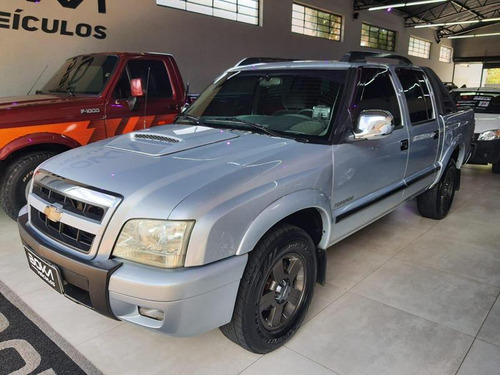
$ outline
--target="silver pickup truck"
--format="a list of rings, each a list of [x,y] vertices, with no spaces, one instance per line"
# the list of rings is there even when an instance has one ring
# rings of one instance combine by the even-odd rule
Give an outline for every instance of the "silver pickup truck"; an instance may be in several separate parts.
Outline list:
[[[325,282],[326,249],[416,196],[422,216],[441,220],[448,212],[460,183],[460,168],[468,155],[475,119],[472,111],[458,111],[441,82],[432,70],[412,65],[407,59],[387,55],[393,62],[354,52],[339,62],[287,61],[234,66],[213,82],[175,124],[132,133],[60,154],[41,165],[35,173],[27,205],[21,211],[17,222],[31,269],[61,294],[102,314],[176,336],[196,335],[219,326],[227,337],[248,350],[258,353],[270,352],[289,340],[301,325],[312,298],[315,282]]]

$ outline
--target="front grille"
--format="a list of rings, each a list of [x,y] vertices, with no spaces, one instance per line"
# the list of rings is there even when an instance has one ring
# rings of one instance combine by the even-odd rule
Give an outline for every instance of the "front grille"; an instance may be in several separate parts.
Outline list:
[[[33,187],[33,193],[50,203],[55,204],[60,204],[64,210],[71,212],[75,214],[101,222],[105,214],[105,210],[101,207],[83,202],[63,195],[36,182]]]
[[[178,139],[161,135],[150,134],[144,133],[139,133],[134,135],[134,138],[137,139],[150,140],[162,142],[174,143],[178,143],[181,141]]]
[[[84,252],[89,252],[95,237],[95,235],[63,223],[50,221],[45,214],[32,207],[31,210],[31,223],[39,230],[56,240]]]
[[[38,171],[34,178],[33,188],[28,200],[31,225],[46,236],[65,246],[65,251],[75,252],[88,255],[90,257],[95,255],[106,225],[112,213],[122,199],[120,197],[79,185],[44,171]]]

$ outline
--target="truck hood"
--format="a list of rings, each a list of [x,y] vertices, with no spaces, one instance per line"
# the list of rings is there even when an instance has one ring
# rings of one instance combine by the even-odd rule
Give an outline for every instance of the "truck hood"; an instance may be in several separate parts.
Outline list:
[[[99,142],[69,151],[53,158],[41,165],[42,169],[76,182],[120,195],[125,198],[119,208],[121,218],[144,217],[165,219],[179,203],[195,192],[220,199],[229,199],[230,191],[246,189],[257,189],[265,185],[274,190],[286,184],[278,181],[291,180],[290,176],[313,174],[318,170],[331,170],[331,146],[306,144],[287,139],[252,133],[231,131],[197,126],[169,125],[132,133]],[[309,179],[301,177],[299,186],[293,186],[294,190],[310,188],[321,183],[316,176]]]
[[[496,129],[500,129],[500,114],[475,113],[475,126],[474,133],[481,133],[488,130]]]
[[[67,96],[60,96],[45,94],[41,94],[37,95],[31,95],[12,97],[8,97],[0,98],[0,110],[8,110],[19,109],[32,106],[48,104],[55,104],[65,102],[69,100],[73,100],[75,97]]]

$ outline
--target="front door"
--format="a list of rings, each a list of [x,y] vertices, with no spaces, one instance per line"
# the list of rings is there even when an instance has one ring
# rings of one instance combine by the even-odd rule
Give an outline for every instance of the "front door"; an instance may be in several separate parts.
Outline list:
[[[400,104],[390,72],[383,68],[366,68],[360,70],[355,98],[349,108],[353,124],[356,124],[361,113],[366,110],[383,110],[391,113],[394,118],[395,130],[384,138],[346,142],[333,146],[334,182],[333,187],[332,204],[334,223],[332,234],[331,243],[336,242],[353,232],[353,228],[358,228],[369,223],[394,208],[401,202],[404,185],[403,179],[408,157],[408,149],[404,145],[408,138],[408,129],[402,123]]]
[[[149,60],[139,59],[133,59],[128,61],[126,67],[122,73],[120,78],[115,87],[106,108],[106,128],[108,137],[133,131],[148,128],[152,126],[161,125],[172,123],[179,110],[178,105],[173,96],[173,90],[166,66],[164,61],[160,59],[153,59]],[[139,97],[137,107],[131,110],[127,102],[131,97],[130,80],[138,78],[142,80],[145,93],[144,97]]]

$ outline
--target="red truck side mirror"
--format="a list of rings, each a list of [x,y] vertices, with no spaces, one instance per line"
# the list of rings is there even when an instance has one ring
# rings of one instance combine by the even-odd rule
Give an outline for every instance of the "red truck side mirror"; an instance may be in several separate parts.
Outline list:
[[[131,95],[134,97],[140,97],[144,96],[144,92],[143,88],[142,79],[138,78],[134,78],[136,79],[131,79],[130,86],[131,84]]]

